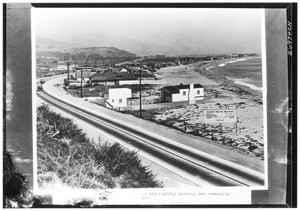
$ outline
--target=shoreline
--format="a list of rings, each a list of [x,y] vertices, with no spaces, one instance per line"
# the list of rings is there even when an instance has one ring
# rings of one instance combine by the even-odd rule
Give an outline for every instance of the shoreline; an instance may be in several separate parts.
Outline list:
[[[185,133],[191,133],[209,139],[213,139],[214,142],[220,145],[230,145],[231,149],[237,148],[247,153],[249,153],[263,160],[264,158],[264,145],[267,141],[263,130],[264,126],[263,117],[263,93],[257,90],[253,90],[249,87],[239,84],[218,72],[210,69],[226,62],[232,62],[237,59],[225,59],[213,61],[203,62],[169,68],[162,71],[164,78],[179,76],[180,80],[176,80],[172,80],[172,85],[176,85],[180,81],[183,83],[199,83],[204,86],[205,94],[208,100],[196,104],[198,105],[187,105],[183,107],[164,109],[158,108],[152,112],[153,117],[158,124],[163,124],[181,131]],[[204,123],[203,109],[227,109],[229,108],[236,109],[238,114],[237,117],[237,127],[236,132],[231,124],[225,123],[221,126],[216,123],[207,124],[204,130],[202,130]],[[248,57],[250,59],[256,57]]]
[[[259,90],[255,90],[246,85],[243,85],[243,83],[237,83],[233,80],[229,79],[227,76],[220,74],[217,73],[212,70],[214,68],[221,64],[228,63],[232,63],[236,61],[231,59],[229,60],[220,60],[203,64],[203,62],[199,64],[199,63],[195,65],[195,71],[199,73],[201,75],[208,78],[208,79],[212,80],[218,84],[227,87],[229,91],[232,91],[239,95],[247,94],[252,96],[256,99],[254,100],[257,101],[262,104],[262,98],[263,92]],[[254,57],[250,57],[249,59],[252,58],[256,58]]]

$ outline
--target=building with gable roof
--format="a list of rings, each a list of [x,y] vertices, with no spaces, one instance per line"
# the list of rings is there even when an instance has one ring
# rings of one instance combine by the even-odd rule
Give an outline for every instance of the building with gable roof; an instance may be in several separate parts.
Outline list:
[[[179,84],[181,85],[173,86],[167,86],[162,88],[161,91],[161,98],[162,102],[174,102],[189,101],[190,104],[192,104],[196,102],[196,100],[203,100],[204,98],[204,89],[202,85],[200,84],[191,84],[187,85]]]
[[[121,81],[124,81],[137,80],[137,77],[130,73],[122,72],[117,72],[119,73],[113,72],[108,72],[106,73],[97,73],[90,77],[90,82],[93,84],[113,85],[119,85],[120,80]]]

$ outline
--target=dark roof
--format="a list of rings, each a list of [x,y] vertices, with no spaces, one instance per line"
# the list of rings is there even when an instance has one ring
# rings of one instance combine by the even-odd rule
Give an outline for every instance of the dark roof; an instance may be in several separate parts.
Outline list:
[[[95,72],[83,71],[82,73],[82,77],[85,78],[90,78],[94,73],[95,75]],[[79,78],[81,78],[81,71],[77,71],[76,73],[76,77]]]
[[[177,87],[179,89],[189,89],[190,85],[189,84],[187,85],[183,85],[182,84],[174,86]],[[202,88],[204,87],[200,84],[194,84],[194,88]]]
[[[153,73],[149,73],[144,71],[141,72],[141,77],[155,77]],[[139,72],[135,73],[131,73],[138,77],[140,77],[140,76]]]
[[[164,89],[171,93],[179,93],[179,89],[174,86],[168,86],[161,88]]]
[[[93,82],[111,81],[129,80],[137,80],[137,77],[132,74],[124,72],[114,73],[116,72],[109,72],[107,73],[97,73],[90,77],[90,81]]]
[[[181,85],[171,86],[166,86],[161,89],[166,89],[168,92],[173,93],[179,93],[179,90],[182,89],[189,89],[190,85],[186,85],[180,84]],[[194,84],[194,88],[202,88],[204,87],[200,84]]]
[[[134,67],[126,67],[125,69],[129,70],[128,71],[128,72],[133,73],[139,73],[139,69],[138,69]]]
[[[125,67],[120,66],[116,66],[118,67],[109,67],[108,69],[112,71],[113,72],[119,72]]]

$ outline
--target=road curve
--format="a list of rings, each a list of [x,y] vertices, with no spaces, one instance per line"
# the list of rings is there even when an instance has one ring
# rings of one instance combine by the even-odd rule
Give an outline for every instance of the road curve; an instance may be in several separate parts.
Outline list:
[[[115,137],[121,139],[127,143],[132,145],[141,150],[146,152],[162,162],[168,164],[176,169],[179,169],[191,178],[193,181],[201,186],[264,186],[264,175],[261,173],[245,167],[192,148],[156,134],[150,133],[145,130],[141,130],[138,128],[134,128],[121,123],[118,120],[100,115],[53,96],[49,93],[43,92],[39,92],[37,95],[46,101],[91,124],[106,132],[111,134]]]

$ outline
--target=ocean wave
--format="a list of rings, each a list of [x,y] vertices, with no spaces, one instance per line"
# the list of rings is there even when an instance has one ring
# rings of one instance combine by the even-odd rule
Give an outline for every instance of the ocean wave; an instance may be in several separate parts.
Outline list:
[[[205,70],[209,70],[215,67],[216,66],[208,66],[210,67],[206,67]]]
[[[249,58],[242,58],[244,59],[239,59],[231,61],[226,62],[218,65],[219,67],[223,67],[227,65],[225,64],[234,63],[247,60]]]
[[[262,93],[263,89],[264,88],[256,86],[253,84],[247,83],[241,80],[235,80],[234,83],[244,86],[246,86],[253,90],[261,91]]]

